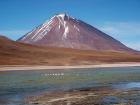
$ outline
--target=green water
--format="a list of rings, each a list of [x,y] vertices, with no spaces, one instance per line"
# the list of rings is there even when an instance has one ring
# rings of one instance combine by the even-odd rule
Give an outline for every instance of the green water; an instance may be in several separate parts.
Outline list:
[[[105,86],[117,88],[124,87],[128,88],[129,87],[136,88],[140,88],[140,67],[124,67],[122,68],[108,68],[88,69],[75,69],[55,70],[48,70],[28,71],[10,71],[0,72],[0,105],[23,105],[22,100],[26,97],[32,95],[39,94],[44,92],[51,91],[66,90],[82,88],[95,87],[100,87]],[[124,86],[123,85],[123,84],[128,84]]]

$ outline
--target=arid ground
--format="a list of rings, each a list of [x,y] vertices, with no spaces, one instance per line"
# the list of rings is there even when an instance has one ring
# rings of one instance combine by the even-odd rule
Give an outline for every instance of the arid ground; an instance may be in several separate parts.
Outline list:
[[[99,52],[90,50],[80,50],[64,48],[55,48],[34,46],[26,44],[20,43],[13,41],[10,40],[4,37],[0,38],[0,65],[56,65],[54,66],[61,65],[89,65],[105,63],[109,63],[128,62],[140,62],[140,56],[139,52],[137,53],[116,52],[111,51],[105,52]]]

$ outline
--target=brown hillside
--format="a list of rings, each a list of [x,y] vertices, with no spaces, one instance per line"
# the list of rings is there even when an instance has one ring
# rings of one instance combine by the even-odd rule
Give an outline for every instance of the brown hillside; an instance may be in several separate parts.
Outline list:
[[[125,62],[140,62],[140,54],[136,54],[117,52],[102,52],[86,50],[80,50],[64,48],[56,48],[44,47],[34,46],[17,42],[13,41],[1,36],[0,39],[0,65],[78,65],[89,64],[106,63]]]

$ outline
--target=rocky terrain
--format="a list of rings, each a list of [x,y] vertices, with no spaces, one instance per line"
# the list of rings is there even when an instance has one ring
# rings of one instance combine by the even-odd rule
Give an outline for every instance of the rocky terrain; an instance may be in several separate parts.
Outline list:
[[[24,101],[27,103],[33,105],[140,105],[140,100],[139,102],[140,95],[139,97],[140,91],[140,90],[128,90],[124,91],[118,90],[114,90],[107,88],[103,87],[105,88],[100,88],[96,89],[96,88],[91,89],[87,89],[75,90],[67,92],[60,92],[46,93],[42,95],[38,96],[35,96],[29,97]]]

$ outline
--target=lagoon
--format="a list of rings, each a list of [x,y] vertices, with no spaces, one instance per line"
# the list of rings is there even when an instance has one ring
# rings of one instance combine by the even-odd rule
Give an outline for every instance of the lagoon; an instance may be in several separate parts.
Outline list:
[[[43,70],[15,71],[1,71],[0,74],[0,105],[24,105],[24,98],[29,97],[27,96],[37,95],[41,94],[45,92],[56,91],[67,91],[75,89],[91,88],[95,88],[108,87],[121,90],[140,89],[140,67],[116,67],[112,68],[104,68],[76,69],[72,69],[52,70]]]

